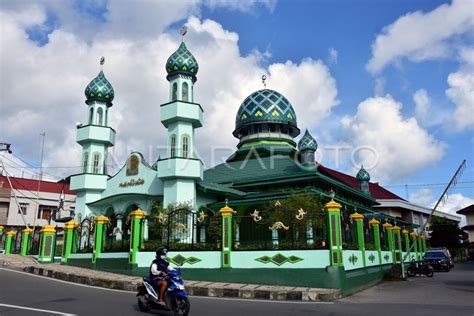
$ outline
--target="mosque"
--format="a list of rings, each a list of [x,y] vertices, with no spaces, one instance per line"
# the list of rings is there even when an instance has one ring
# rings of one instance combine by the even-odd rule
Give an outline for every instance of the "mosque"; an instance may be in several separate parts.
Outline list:
[[[195,157],[195,129],[205,127],[203,107],[193,99],[199,66],[197,61],[183,41],[166,62],[167,79],[169,83],[169,102],[160,105],[160,119],[167,131],[167,156],[153,163],[145,161],[144,156],[138,152],[131,153],[122,168],[114,176],[107,173],[107,151],[115,142],[116,132],[109,124],[109,112],[112,108],[115,91],[102,70],[87,86],[85,90],[88,118],[86,123],[77,126],[77,143],[82,146],[81,173],[71,176],[71,189],[77,193],[76,214],[80,218],[91,216],[120,214],[124,216],[136,209],[149,210],[153,202],[158,201],[164,206],[183,202],[191,204],[193,210],[198,211],[203,208],[217,210],[227,201],[236,210],[242,205],[251,205],[286,198],[289,191],[308,190],[320,196],[327,197],[334,191],[336,200],[345,207],[359,212],[376,214],[371,208],[378,203],[369,190],[370,175],[362,167],[355,179],[357,184],[352,186],[341,180],[340,173],[315,162],[315,155],[318,145],[308,130],[296,141],[301,132],[297,123],[297,114],[289,100],[279,92],[266,88],[254,92],[244,99],[236,114],[234,135],[239,141],[236,151],[223,163],[204,171],[203,162]]]

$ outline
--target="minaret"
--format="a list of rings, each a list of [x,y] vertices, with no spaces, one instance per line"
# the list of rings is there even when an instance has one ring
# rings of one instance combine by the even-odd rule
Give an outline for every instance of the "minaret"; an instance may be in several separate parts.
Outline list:
[[[203,169],[202,162],[194,156],[194,129],[202,126],[203,111],[200,105],[194,102],[194,84],[197,80],[196,76],[199,67],[197,61],[187,48],[183,41],[176,52],[171,55],[166,63],[167,79],[170,83],[169,94],[169,102],[161,105],[161,123],[168,129],[167,138],[168,149],[167,158],[158,161],[158,177],[164,181],[164,199],[163,204],[165,208],[170,204],[182,202],[190,202],[192,207],[196,207],[196,181],[203,179]]]
[[[113,88],[103,73],[102,67],[105,58],[101,57],[101,69],[99,73],[87,86],[85,90],[86,101],[85,102],[88,106],[87,119],[86,123],[77,126],[77,131],[76,142],[82,146],[81,165],[81,173],[71,176],[71,190],[77,192],[76,203],[76,214],[82,214],[82,218],[89,215],[92,212],[86,204],[99,199],[102,191],[106,189],[106,182],[108,178],[106,166],[108,148],[115,145],[115,130],[108,126],[108,110],[112,105],[112,101],[114,97],[114,92]]]
[[[298,146],[300,161],[303,165],[314,165],[315,159],[315,155],[314,155],[316,151],[318,146],[317,142],[308,131],[306,129],[305,133],[298,143]]]
[[[360,186],[360,190],[365,193],[370,194],[369,185],[370,178],[370,174],[364,169],[363,165],[362,165],[356,176],[356,180],[357,180]]]

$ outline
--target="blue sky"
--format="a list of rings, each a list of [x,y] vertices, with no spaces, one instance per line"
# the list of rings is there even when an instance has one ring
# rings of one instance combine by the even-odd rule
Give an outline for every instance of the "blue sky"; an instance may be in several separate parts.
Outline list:
[[[318,1],[300,0],[296,1],[250,0],[246,2],[207,0],[159,2],[138,1],[134,7],[124,6],[122,1],[4,1],[0,8],[3,15],[4,32],[10,32],[2,44],[12,48],[1,59],[2,77],[14,77],[37,97],[32,100],[27,96],[18,97],[4,80],[2,84],[2,127],[19,116],[31,118],[31,130],[21,134],[5,127],[0,131],[15,145],[20,156],[33,165],[38,165],[37,143],[39,131],[46,128],[48,153],[45,162],[52,174],[67,173],[79,163],[71,164],[80,149],[74,142],[74,123],[83,119],[84,108],[77,106],[65,115],[62,103],[81,103],[83,86],[95,75],[97,55],[107,54],[106,73],[115,88],[117,96],[111,118],[120,138],[115,154],[119,165],[131,148],[143,151],[162,139],[161,132],[156,135],[145,127],[141,132],[134,127],[153,125],[141,111],[156,112],[155,104],[167,97],[162,66],[180,39],[176,31],[185,23],[190,29],[185,41],[197,57],[201,67],[197,90],[207,115],[206,130],[200,131],[201,143],[236,144],[230,134],[236,109],[245,96],[260,88],[258,75],[269,73],[269,86],[285,94],[293,103],[299,116],[300,127],[309,129],[318,140],[322,152],[325,145],[372,146],[380,153],[381,163],[371,171],[374,181],[379,181],[405,198],[407,184],[410,198],[421,204],[433,204],[443,185],[413,186],[417,184],[446,183],[462,160],[467,159],[468,165],[459,185],[453,192],[457,200],[449,207],[457,207],[474,201],[473,132],[474,112],[471,70],[474,64],[472,19],[467,12],[474,11],[473,1]],[[61,123],[45,128],[35,123],[54,112]],[[33,79],[42,78],[62,91],[53,96]],[[349,157],[337,169],[353,174],[366,157],[359,159],[355,165],[347,163]],[[413,100],[416,94],[426,96],[424,114],[416,111],[424,107]],[[34,56],[34,63],[16,64],[16,56]],[[134,69],[144,78],[138,90],[129,80],[136,77]],[[335,168],[334,157],[327,153],[322,163]],[[7,109],[7,104],[14,104],[16,110]],[[224,136],[212,139],[217,131]],[[374,133],[383,141],[374,140]],[[144,101],[143,94],[151,97]]]

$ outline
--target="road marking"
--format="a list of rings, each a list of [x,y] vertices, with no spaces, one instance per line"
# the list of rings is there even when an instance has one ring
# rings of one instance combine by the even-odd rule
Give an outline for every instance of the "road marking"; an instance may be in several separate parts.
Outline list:
[[[34,308],[16,305],[3,304],[1,303],[0,302],[0,306],[12,308],[19,309],[34,311],[46,313],[62,315],[67,316],[76,316],[76,314],[63,313],[63,312],[49,310],[41,309]]]
[[[214,299],[219,300],[242,301],[251,302],[266,303],[289,304],[334,304],[334,302],[329,302],[307,301],[289,301],[267,300],[252,299],[242,298],[238,298],[216,297],[194,296],[189,296],[195,299]],[[64,283],[72,285],[101,290],[119,292],[131,294],[135,294],[135,291],[130,291],[114,289],[111,289],[88,285],[60,280],[48,277],[38,275],[26,272],[8,269],[9,268],[0,268],[0,270],[4,270],[6,271],[18,273],[53,281]]]
[[[77,283],[61,280],[43,276],[38,275],[26,272],[14,270],[6,268],[0,268],[0,270],[3,270],[16,273],[23,274],[30,276],[37,277],[44,279],[67,284],[72,285],[90,288],[108,291],[120,292],[125,293],[130,293],[135,294],[135,291],[128,291],[124,290],[112,289],[94,286]]]

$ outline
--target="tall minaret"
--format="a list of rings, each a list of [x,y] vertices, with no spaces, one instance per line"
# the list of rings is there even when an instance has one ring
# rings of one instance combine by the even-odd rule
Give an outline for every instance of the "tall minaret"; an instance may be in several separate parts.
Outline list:
[[[194,129],[202,126],[203,111],[200,105],[194,102],[194,84],[197,80],[196,76],[199,67],[197,61],[187,48],[183,41],[176,52],[171,55],[166,63],[167,79],[170,83],[169,94],[169,102],[161,105],[161,123],[168,129],[167,139],[168,149],[167,158],[158,161],[158,177],[164,181],[164,199],[163,204],[165,208],[170,204],[182,202],[190,202],[192,206],[196,207],[196,181],[203,179],[203,169],[202,162],[194,156]]]
[[[300,162],[304,165],[310,165],[314,166],[315,160],[315,153],[317,149],[318,145],[317,142],[308,131],[306,129],[305,133],[298,143],[298,147],[300,158]]]
[[[99,199],[102,191],[106,189],[106,182],[108,177],[106,167],[108,147],[114,146],[115,140],[115,130],[108,126],[108,110],[112,105],[112,101],[114,97],[114,92],[113,88],[105,76],[102,69],[104,62],[103,56],[100,61],[101,67],[99,74],[88,84],[85,90],[86,102],[89,108],[87,116],[87,122],[77,126],[77,134],[76,141],[82,146],[81,165],[81,173],[71,176],[71,189],[77,193],[76,202],[76,214],[82,214],[82,218],[89,215],[92,212],[86,204]]]

